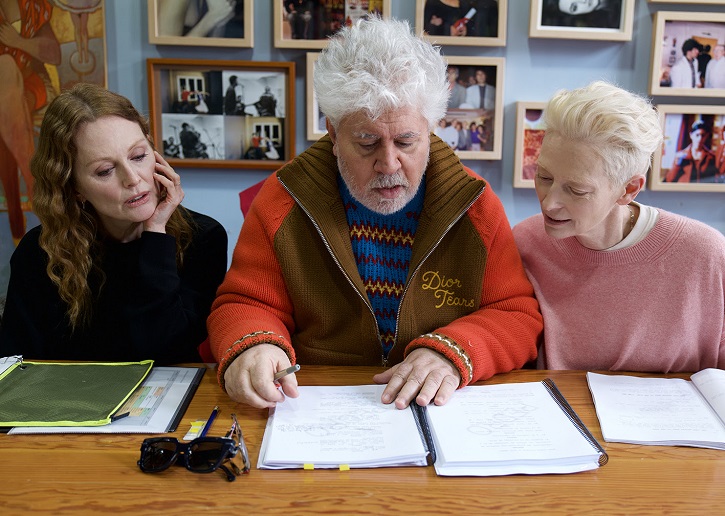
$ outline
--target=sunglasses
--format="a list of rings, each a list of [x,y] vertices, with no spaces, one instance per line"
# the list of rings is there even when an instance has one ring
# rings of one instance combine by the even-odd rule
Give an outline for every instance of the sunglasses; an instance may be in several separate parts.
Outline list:
[[[142,472],[151,473],[163,471],[175,464],[183,466],[190,471],[196,473],[210,473],[219,469],[225,473],[228,481],[234,481],[237,475],[249,473],[251,468],[247,449],[243,439],[242,431],[235,414],[231,414],[232,425],[225,437],[205,437],[197,438],[187,443],[182,443],[173,437],[146,438],[141,445],[141,455],[137,463]],[[236,458],[241,458],[242,464],[241,469],[235,462]]]

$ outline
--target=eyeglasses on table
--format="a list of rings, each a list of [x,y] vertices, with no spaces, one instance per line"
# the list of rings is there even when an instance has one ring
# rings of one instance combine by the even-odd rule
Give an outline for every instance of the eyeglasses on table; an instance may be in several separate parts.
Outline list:
[[[248,452],[244,440],[241,428],[235,414],[231,414],[232,424],[228,433],[223,437],[203,437],[197,438],[187,443],[183,443],[174,437],[165,437],[147,438],[142,442],[140,458],[137,463],[142,472],[151,473],[160,472],[165,470],[174,464],[186,467],[190,471],[196,473],[210,473],[220,469],[225,473],[228,481],[234,481],[237,475],[249,473],[251,469]],[[237,464],[237,460],[241,460],[242,468]]]

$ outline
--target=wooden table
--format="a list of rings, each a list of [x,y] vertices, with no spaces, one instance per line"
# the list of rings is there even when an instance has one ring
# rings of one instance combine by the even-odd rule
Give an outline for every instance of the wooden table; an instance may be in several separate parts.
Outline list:
[[[256,470],[256,462],[268,412],[232,403],[216,384],[215,371],[210,368],[174,436],[181,438],[194,420],[206,418],[214,404],[222,409],[209,435],[222,435],[228,428],[230,412],[238,414],[254,468],[251,473],[228,483],[220,473],[195,474],[177,466],[158,474],[143,474],[136,465],[141,441],[148,435],[119,434],[73,435],[0,435],[0,515],[37,513],[57,514],[80,513],[191,514],[207,511],[219,514],[460,514],[568,514],[587,513],[610,514],[721,514],[725,509],[725,452],[713,450],[604,443],[583,372],[567,371],[519,371],[497,376],[485,383],[536,381],[550,376],[610,456],[608,464],[598,470],[567,475],[513,476],[476,478],[462,477],[437,477],[432,467],[418,467],[340,470]],[[304,366],[297,375],[300,385],[368,384],[379,368]]]

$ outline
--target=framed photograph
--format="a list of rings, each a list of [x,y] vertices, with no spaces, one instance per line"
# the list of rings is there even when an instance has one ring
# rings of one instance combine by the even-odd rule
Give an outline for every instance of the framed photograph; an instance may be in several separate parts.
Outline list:
[[[148,24],[149,40],[150,44],[167,45],[232,47],[253,48],[253,0],[227,0],[223,2],[208,0],[148,0]]]
[[[313,77],[315,64],[317,59],[320,54],[316,52],[309,52],[306,56],[306,95],[307,107],[306,111],[307,115],[307,140],[316,141],[327,133],[325,116],[321,112],[315,94]]]
[[[295,67],[293,62],[232,61],[180,59],[147,59],[149,106],[152,135],[157,147],[173,167],[234,168],[276,169],[293,157],[295,149],[294,90]]]
[[[682,4],[687,4],[691,5],[700,4],[721,5],[725,5],[725,0],[648,0],[648,3],[659,3]]]
[[[725,13],[699,12],[672,12],[660,11],[655,14],[653,29],[653,39],[650,81],[650,94],[657,95],[702,97],[716,97],[721,98],[725,96],[725,31]]]
[[[635,0],[600,0],[596,2],[585,0],[531,0],[529,37],[541,38],[578,39],[595,40],[628,41],[632,39]]]
[[[306,0],[273,0],[274,46],[280,48],[309,49],[322,49],[327,46],[328,38],[334,34],[346,24],[351,24],[362,18],[375,14],[384,17],[390,17],[391,7],[391,0],[341,0],[334,2],[313,2]]]
[[[725,106],[683,105],[658,105],[658,110],[665,137],[661,150],[655,154],[650,181],[650,189],[655,190],[689,191],[698,192],[725,192]]]
[[[504,107],[503,100],[505,58],[479,57],[447,56],[449,85],[451,93],[446,114],[434,132],[451,146],[461,159],[485,159],[496,160],[501,159],[503,118]]]
[[[417,32],[433,43],[441,45],[480,46],[504,46],[506,42],[506,26],[507,0],[482,0],[466,2],[459,2],[460,7],[452,7],[438,0],[416,0],[416,14],[415,21]]]
[[[517,105],[513,187],[518,188],[534,188],[534,181],[539,153],[545,132],[545,125],[543,119],[543,112],[546,102],[520,102]]]

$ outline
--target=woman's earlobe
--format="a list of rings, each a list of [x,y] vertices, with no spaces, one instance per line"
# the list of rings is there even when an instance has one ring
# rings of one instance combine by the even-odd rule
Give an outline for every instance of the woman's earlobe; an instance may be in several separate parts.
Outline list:
[[[621,198],[623,204],[627,204],[636,198],[639,192],[644,188],[646,180],[645,176],[641,175],[636,175],[629,179],[629,181],[624,185],[625,191]]]

